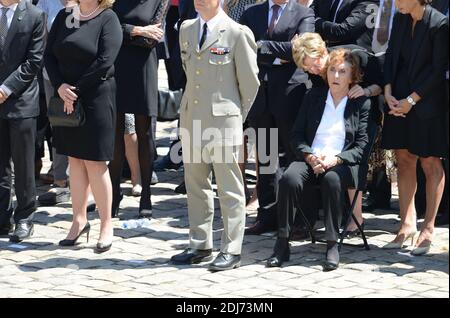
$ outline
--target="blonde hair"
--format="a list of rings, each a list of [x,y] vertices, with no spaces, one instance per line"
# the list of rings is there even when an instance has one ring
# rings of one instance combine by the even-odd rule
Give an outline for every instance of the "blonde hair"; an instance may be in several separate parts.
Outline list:
[[[351,68],[351,85],[353,85],[362,82],[363,74],[361,70],[359,60],[350,50],[343,48],[338,49],[334,50],[330,53],[327,64],[326,69],[333,65],[334,66],[341,64],[345,62],[349,64]]]
[[[110,8],[112,7],[115,1],[116,0],[98,0],[99,3],[101,7],[105,9]]]
[[[294,37],[292,41],[292,52],[294,61],[299,68],[305,69],[304,61],[306,57],[314,58],[312,59],[323,57],[327,51],[325,43],[319,34],[307,32],[299,36]]]

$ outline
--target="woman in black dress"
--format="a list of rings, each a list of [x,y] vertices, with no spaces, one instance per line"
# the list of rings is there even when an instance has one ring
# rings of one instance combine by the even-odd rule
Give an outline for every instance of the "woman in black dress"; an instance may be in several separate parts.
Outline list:
[[[96,252],[103,252],[111,247],[113,232],[111,220],[112,189],[106,161],[112,160],[114,143],[115,109],[115,95],[114,64],[122,42],[122,33],[119,21],[115,13],[110,8],[114,0],[80,0],[78,5],[69,10],[62,10],[56,17],[49,35],[45,58],[45,66],[53,85],[64,102],[65,111],[71,114],[75,100],[80,99],[86,115],[86,121],[83,126],[75,128],[57,127],[54,132],[57,153],[69,156],[71,193],[74,217],[71,229],[66,239],[61,241],[60,245],[67,246],[74,245],[81,234],[88,233],[90,228],[86,215],[89,187],[91,187],[99,212],[101,220],[100,237],[96,248]]]
[[[122,27],[124,39],[116,64],[117,96],[117,113],[116,136],[123,136],[125,127],[125,113],[135,114],[135,125],[138,141],[138,151],[141,174],[142,189],[139,210],[139,217],[151,217],[152,211],[150,184],[153,169],[154,151],[154,138],[151,127],[151,116],[157,116],[158,90],[158,64],[156,48],[148,48],[138,45],[142,37],[159,41],[164,36],[160,23],[151,24],[163,1],[167,6],[170,1],[162,0],[117,0],[112,8],[118,16]],[[116,138],[115,145],[114,159],[110,164],[110,170],[113,187],[113,193],[112,216],[117,214],[122,196],[120,189],[120,182],[125,153],[124,138]]]
[[[412,252],[413,256],[428,253],[433,238],[434,224],[437,211],[443,193],[444,183],[444,173],[440,159],[447,156],[445,121],[446,110],[445,97],[445,73],[448,61],[448,23],[446,17],[427,4],[428,0],[397,0],[396,4],[400,12],[394,18],[393,26],[385,61],[385,97],[388,108],[383,129],[382,146],[386,149],[394,149],[398,166],[398,181],[401,224],[396,238],[383,248],[402,248],[404,242],[410,237],[412,243],[416,232],[416,220],[414,200],[417,185],[416,174],[416,164],[419,159],[426,176],[426,213],[419,237]]]

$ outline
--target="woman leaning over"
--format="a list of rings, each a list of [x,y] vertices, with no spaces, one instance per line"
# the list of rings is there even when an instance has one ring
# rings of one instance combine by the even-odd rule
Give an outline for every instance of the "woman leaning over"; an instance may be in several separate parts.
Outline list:
[[[79,237],[90,230],[86,214],[87,203],[90,185],[97,204],[101,220],[100,235],[95,251],[102,252],[109,250],[112,244],[113,234],[111,219],[112,187],[106,161],[112,160],[114,143],[115,109],[115,94],[114,63],[122,42],[122,32],[118,18],[110,8],[115,0],[78,0],[79,4],[70,11],[62,10],[56,17],[49,35],[45,58],[45,65],[51,81],[64,103],[64,109],[68,114],[74,110],[74,103],[79,101],[85,112],[86,120],[83,126],[74,128],[55,127],[54,134],[57,153],[69,156],[73,217],[72,226],[66,238],[58,243],[62,246],[70,246],[75,245]]]
[[[383,248],[402,248],[404,242],[409,238],[413,241],[416,230],[416,213],[414,203],[414,196],[417,187],[416,172],[416,164],[419,159],[426,177],[426,215],[421,227],[421,232],[412,251],[414,255],[424,254],[429,251],[433,237],[435,217],[443,193],[444,183],[444,173],[440,159],[449,155],[445,139],[446,132],[444,118],[446,114],[445,95],[445,76],[448,60],[448,23],[446,17],[430,6],[426,0],[397,0],[396,4],[399,11],[394,18],[392,33],[386,55],[385,68],[385,97],[388,108],[383,130],[382,145],[385,149],[394,149],[398,166],[398,182],[401,224],[396,238]]]

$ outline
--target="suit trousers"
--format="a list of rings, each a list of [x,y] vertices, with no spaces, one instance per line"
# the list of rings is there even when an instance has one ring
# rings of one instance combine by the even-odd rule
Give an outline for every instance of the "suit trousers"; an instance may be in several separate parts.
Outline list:
[[[352,175],[349,167],[344,165],[335,166],[323,174],[316,176],[310,166],[304,162],[294,161],[285,172],[282,177],[279,184],[278,217],[278,236],[281,238],[289,238],[295,220],[297,209],[305,204],[312,205],[312,202],[305,202],[312,197],[304,193],[317,185],[320,189],[322,200],[322,206],[324,210],[324,219],[326,232],[325,239],[329,241],[338,241],[339,237],[339,229],[342,223],[342,219],[346,208],[349,204],[347,189],[354,186]]]
[[[202,163],[188,163],[186,159],[184,163],[185,171],[185,180],[187,192],[188,210],[190,229],[190,248],[202,250],[213,248],[214,193],[212,187],[212,174],[214,170],[224,228],[221,243],[221,252],[240,255],[242,246],[245,224],[245,197],[243,179],[239,166],[238,159],[240,146],[216,146],[209,148],[191,147],[192,158],[203,155]],[[230,160],[224,160],[222,155],[228,150],[230,155]]]
[[[36,118],[28,118],[24,119],[0,119],[0,219],[0,225],[4,224],[8,222],[13,212],[12,187],[12,176],[11,159],[14,166],[14,183],[17,200],[17,206],[14,212],[14,222],[17,223],[22,220],[31,220],[32,214],[35,210],[36,191],[34,169],[36,129]]]
[[[269,103],[280,103],[280,99],[275,96],[269,96],[267,82],[262,82],[257,98],[257,102],[266,103],[266,111],[256,114],[249,119],[250,124],[256,131],[256,138],[258,153],[258,165],[259,171],[258,175],[257,192],[259,204],[257,219],[269,228],[276,229],[277,216],[277,205],[278,183],[284,171],[295,158],[295,156],[290,146],[291,136],[291,132],[306,89],[304,85],[300,85],[293,89],[288,98],[284,97],[283,100],[287,103],[291,103],[295,100],[299,107],[293,108],[291,106],[291,111],[287,111],[287,105],[279,104],[279,107],[286,107],[286,113],[273,114],[269,109]],[[277,129],[278,138],[275,138],[270,130]],[[272,168],[274,162],[277,165]]]

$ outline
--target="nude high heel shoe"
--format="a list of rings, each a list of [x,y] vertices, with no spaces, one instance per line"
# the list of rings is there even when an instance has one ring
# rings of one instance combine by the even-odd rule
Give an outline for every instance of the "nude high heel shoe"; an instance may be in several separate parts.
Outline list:
[[[412,255],[416,256],[423,255],[428,253],[431,247],[432,243],[430,240],[424,240],[421,245],[423,246],[418,246],[414,248],[411,252]]]
[[[382,245],[382,249],[400,249],[404,247],[405,245],[404,243],[409,239],[411,239],[410,245],[411,247],[414,243],[414,238],[417,232],[415,231],[414,231],[405,236],[405,238],[403,241],[399,242],[392,242],[388,243],[383,246]]]

